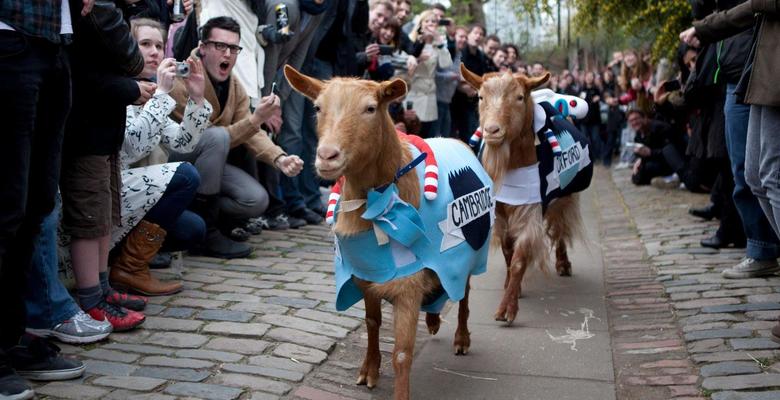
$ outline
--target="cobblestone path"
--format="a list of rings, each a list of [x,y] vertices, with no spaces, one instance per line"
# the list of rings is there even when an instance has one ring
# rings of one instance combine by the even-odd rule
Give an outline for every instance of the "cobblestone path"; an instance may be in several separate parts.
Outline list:
[[[255,249],[252,258],[228,261],[199,257],[185,257],[182,266],[161,273],[178,275],[185,281],[185,290],[173,296],[151,298],[144,327],[133,332],[112,334],[109,341],[82,347],[62,345],[63,352],[76,355],[87,363],[87,374],[80,380],[39,384],[35,389],[40,398],[61,399],[279,399],[312,400],[387,399],[392,397],[392,371],[389,354],[392,348],[392,313],[386,304],[380,338],[383,362],[379,387],[371,391],[353,384],[366,347],[361,304],[344,313],[336,313],[333,303],[335,290],[332,271],[333,245],[329,229],[325,225],[281,232],[265,232],[251,239]],[[706,203],[706,196],[630,185],[626,171],[611,173],[599,168],[594,184],[601,230],[598,238],[588,238],[601,247],[605,265],[606,296],[617,399],[670,399],[759,400],[780,399],[780,346],[767,338],[780,312],[780,278],[739,280],[722,280],[719,271],[738,262],[743,250],[716,251],[701,248],[697,242],[715,230],[715,225],[689,217],[686,209]],[[421,320],[418,331],[418,350],[430,339]],[[571,399],[586,400],[573,393]]]

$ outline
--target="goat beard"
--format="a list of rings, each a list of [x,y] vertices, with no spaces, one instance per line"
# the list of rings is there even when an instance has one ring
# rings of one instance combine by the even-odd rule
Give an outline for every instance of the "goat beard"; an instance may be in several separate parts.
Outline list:
[[[499,189],[504,176],[508,169],[510,163],[511,151],[508,141],[506,140],[497,146],[489,145],[485,146],[482,157],[484,167],[490,177],[493,180],[494,188]]]

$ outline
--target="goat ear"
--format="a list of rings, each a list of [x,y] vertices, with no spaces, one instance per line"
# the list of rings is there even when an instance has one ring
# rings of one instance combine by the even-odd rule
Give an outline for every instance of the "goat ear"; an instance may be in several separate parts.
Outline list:
[[[482,77],[472,72],[466,68],[465,64],[461,63],[460,68],[461,73],[463,77],[471,86],[477,90],[479,90],[483,82]]]
[[[532,90],[540,86],[549,80],[550,76],[551,76],[549,72],[547,72],[542,76],[533,78],[529,78],[522,76],[524,83],[528,90]]]
[[[289,83],[294,89],[310,99],[315,100],[319,95],[324,83],[318,79],[312,78],[301,73],[289,65],[284,65],[284,74]]]
[[[397,78],[390,81],[382,82],[380,85],[380,91],[379,96],[381,101],[389,102],[395,100],[404,96],[407,92],[407,85],[401,78]]]

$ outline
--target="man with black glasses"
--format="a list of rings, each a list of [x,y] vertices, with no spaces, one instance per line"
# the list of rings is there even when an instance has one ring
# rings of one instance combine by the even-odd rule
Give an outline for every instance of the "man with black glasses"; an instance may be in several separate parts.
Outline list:
[[[238,55],[242,49],[239,45],[240,39],[240,26],[232,17],[215,17],[206,22],[201,29],[201,41],[191,56],[200,58],[208,77],[205,87],[205,99],[215,107],[209,119],[213,125],[205,131],[197,147],[192,153],[184,154],[172,153],[169,161],[191,161],[201,175],[201,180],[192,209],[203,218],[207,226],[207,236],[203,246],[203,252],[209,255],[224,258],[246,257],[252,249],[239,241],[248,239],[249,233],[260,233],[247,225],[246,220],[261,216],[268,206],[268,193],[254,178],[256,159],[280,169],[287,176],[296,176],[300,171],[304,162],[298,157],[287,155],[281,148],[274,144],[261,127],[269,118],[281,116],[278,96],[272,94],[261,99],[254,112],[250,112],[250,100],[241,84],[232,74]],[[179,123],[189,96],[184,85],[178,79],[170,95],[178,102],[172,118]]]

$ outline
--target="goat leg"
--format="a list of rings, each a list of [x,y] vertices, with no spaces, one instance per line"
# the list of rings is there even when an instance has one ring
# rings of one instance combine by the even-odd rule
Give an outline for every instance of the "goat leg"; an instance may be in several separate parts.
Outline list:
[[[567,247],[563,239],[559,239],[557,242],[556,251],[556,263],[555,265],[557,273],[561,276],[571,276],[571,263],[568,257],[567,251]]]
[[[435,335],[439,331],[441,322],[440,313],[426,313],[426,323],[428,331],[431,335]]]
[[[412,293],[407,296],[400,296],[394,300],[394,305],[393,309],[394,315],[395,341],[392,363],[395,373],[394,400],[408,400],[410,397],[410,377],[411,367],[413,359],[419,309],[422,299],[422,293]]]
[[[455,333],[454,346],[456,355],[465,355],[468,353],[470,346],[470,333],[467,326],[470,311],[468,306],[470,289],[470,276],[466,284],[465,293],[463,299],[460,300],[458,314],[458,325]]]
[[[505,292],[497,312],[494,316],[496,321],[506,321],[508,325],[512,324],[518,312],[518,297],[520,296],[523,277],[530,261],[524,254],[520,246],[516,246],[514,255],[511,264],[511,275],[509,284]]]
[[[379,330],[382,322],[381,309],[381,299],[368,290],[364,290],[365,311],[366,315],[365,319],[367,330],[368,340],[368,344],[365,358],[358,377],[356,384],[361,385],[367,385],[368,389],[376,386],[379,376],[379,370],[381,359],[381,354],[379,348]]]
[[[514,251],[512,240],[509,236],[504,236],[501,241],[501,245],[503,254],[505,259],[506,269],[506,274],[504,284],[505,291],[509,285],[511,274],[511,262]]]

